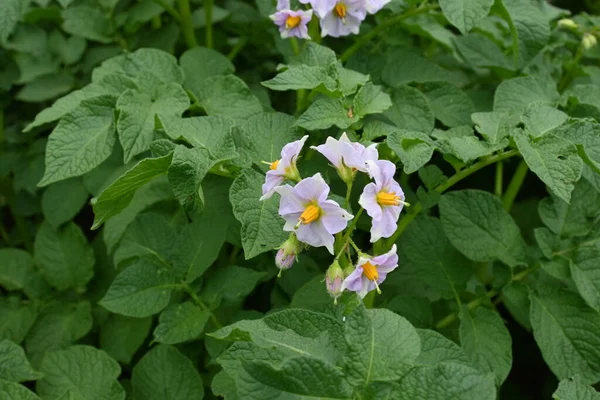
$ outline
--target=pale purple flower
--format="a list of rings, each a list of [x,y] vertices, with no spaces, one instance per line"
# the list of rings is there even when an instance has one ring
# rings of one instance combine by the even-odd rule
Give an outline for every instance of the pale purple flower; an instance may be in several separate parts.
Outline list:
[[[298,254],[302,251],[304,246],[299,242],[294,233],[292,233],[288,239],[278,247],[278,251],[275,257],[275,261],[276,265],[280,270],[279,275],[280,276],[282,271],[291,268],[297,258]]]
[[[304,179],[294,187],[288,185],[280,186],[275,189],[281,196],[279,214],[286,220],[284,231],[295,232],[298,240],[309,245],[316,247],[325,246],[333,254],[334,235],[346,228],[348,221],[352,220],[353,216],[340,207],[338,203],[332,200],[327,200],[330,189],[318,172],[312,177]]]
[[[374,161],[378,159],[378,152],[375,143],[367,147],[359,143],[350,141],[344,131],[339,140],[332,137],[328,137],[325,144],[311,147],[319,152],[326,157],[337,170],[341,178],[346,182],[351,182],[354,176],[354,171],[357,170],[363,172],[367,172],[366,161],[370,160]]]
[[[330,36],[335,37],[346,36],[350,34],[358,34],[360,25],[365,18],[367,13],[365,0],[339,0],[321,19],[320,24],[322,37]]]
[[[269,16],[278,27],[282,38],[296,37],[298,38],[310,40],[307,24],[312,18],[313,11],[311,10],[306,11],[300,10],[295,11],[287,9],[282,9]]]
[[[366,211],[372,219],[371,236],[370,242],[374,243],[381,238],[387,238],[393,235],[397,227],[397,221],[403,207],[406,203],[404,193],[399,184],[393,179],[396,171],[396,167],[392,162],[385,160],[374,161],[367,161],[368,171],[375,181],[366,185],[359,199],[359,203]]]
[[[277,4],[276,9],[278,11],[285,10],[289,10],[290,8],[290,0],[277,0]]]
[[[365,297],[367,293],[375,289],[380,293],[379,285],[386,279],[388,273],[392,272],[398,265],[398,258],[396,245],[394,244],[389,252],[379,256],[371,257],[360,256],[357,266],[351,274],[343,281],[342,290],[348,289],[357,293],[361,298]]]
[[[285,254],[287,253],[283,249],[279,249],[276,255],[275,260],[277,267],[282,270],[289,269],[294,263],[296,258],[295,254]]]
[[[369,14],[374,14],[378,12],[380,10],[386,5],[392,1],[390,0],[365,0],[365,4],[366,10]]]
[[[265,182],[262,186],[262,195],[260,200],[264,200],[270,198],[274,193],[276,187],[282,184],[285,179],[300,180],[300,176],[297,169],[296,164],[297,159],[308,136],[307,134],[299,140],[286,144],[281,151],[281,159],[275,161],[270,163],[265,162],[270,165],[270,169],[266,174]]]
[[[300,3],[305,4],[310,4],[316,15],[320,18],[322,18],[334,8],[336,4],[336,0],[299,0]]]

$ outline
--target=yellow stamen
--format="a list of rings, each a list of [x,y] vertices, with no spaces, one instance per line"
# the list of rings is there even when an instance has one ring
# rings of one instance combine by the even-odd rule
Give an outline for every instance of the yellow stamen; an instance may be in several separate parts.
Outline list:
[[[397,196],[394,192],[390,192],[380,191],[381,192],[377,193],[376,198],[378,204],[384,206],[397,206],[401,204],[402,202],[400,196]]]
[[[286,29],[291,29],[299,25],[301,18],[300,16],[288,16],[286,20]]]
[[[370,280],[376,282],[378,279],[378,272],[376,266],[375,266],[368,261],[366,263],[362,265],[364,275]]]
[[[316,220],[320,217],[320,209],[318,206],[311,204],[303,211],[299,218],[299,222],[302,224],[308,224],[315,221]]]
[[[281,160],[277,160],[271,163],[270,164],[269,168],[271,169],[269,170],[275,170],[277,167],[280,161]]]
[[[344,3],[340,2],[336,4],[334,8],[334,12],[339,18],[343,19],[346,17],[347,11],[347,7]]]

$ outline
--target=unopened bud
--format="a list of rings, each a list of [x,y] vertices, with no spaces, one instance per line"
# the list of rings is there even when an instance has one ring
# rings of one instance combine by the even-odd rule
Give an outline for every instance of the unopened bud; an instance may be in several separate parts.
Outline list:
[[[344,273],[337,260],[329,267],[326,273],[325,279],[326,283],[326,288],[328,292],[334,299],[334,303],[337,303],[337,299],[342,293],[342,285],[344,278]]]
[[[295,261],[297,256],[303,249],[302,244],[297,240],[296,236],[293,232],[288,239],[278,248],[278,251],[275,257],[275,262],[277,266],[280,270],[279,276],[281,275],[281,271],[291,268]]]
[[[593,34],[589,33],[585,33],[582,39],[581,44],[585,50],[588,50],[596,46],[597,42],[596,38]]]
[[[574,30],[578,28],[578,25],[571,19],[567,18],[563,18],[558,21],[558,26],[559,28],[568,29]]]

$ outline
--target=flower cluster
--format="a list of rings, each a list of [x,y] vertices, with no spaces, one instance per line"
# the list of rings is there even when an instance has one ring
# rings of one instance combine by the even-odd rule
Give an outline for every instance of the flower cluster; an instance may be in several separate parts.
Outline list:
[[[280,161],[267,162],[271,168],[266,174],[266,181],[262,188],[262,200],[268,199],[275,193],[280,194],[279,215],[285,220],[284,231],[291,232],[289,238],[277,249],[276,264],[280,272],[291,267],[300,252],[309,246],[326,248],[335,258],[325,277],[327,290],[336,299],[345,290],[355,291],[363,298],[368,292],[379,288],[389,272],[397,267],[398,261],[395,244],[386,254],[372,257],[355,248],[359,259],[352,270],[344,272],[339,263],[340,257],[349,244],[355,245],[350,236],[356,224],[355,217],[343,208],[335,200],[329,199],[330,189],[320,173],[301,179],[296,163],[308,136],[299,140],[288,144],[282,149]],[[396,229],[401,210],[406,205],[404,193],[394,178],[396,166],[388,160],[380,160],[376,144],[366,147],[362,144],[350,141],[344,132],[338,141],[330,136],[323,145],[310,147],[327,158],[350,189],[357,173],[366,173],[373,181],[365,186],[359,200],[360,205],[372,219],[370,234],[372,243],[392,236]],[[340,251],[334,255],[335,235],[349,228],[340,240]],[[293,187],[290,182],[297,182]]]
[[[352,34],[358,34],[361,22],[366,18],[367,14],[374,14],[392,0],[299,0],[300,3],[309,5],[313,8],[307,11],[301,10],[291,10],[289,0],[278,0],[276,12],[270,16],[278,27],[282,38],[295,37],[306,39],[310,39],[307,25],[312,18],[313,12],[320,19],[321,37],[329,36],[336,37],[346,36]]]

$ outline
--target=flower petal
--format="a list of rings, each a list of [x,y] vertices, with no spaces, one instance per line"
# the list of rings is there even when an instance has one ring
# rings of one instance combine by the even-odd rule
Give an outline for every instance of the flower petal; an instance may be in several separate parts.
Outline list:
[[[326,230],[331,234],[335,234],[341,231],[347,227],[348,221],[352,220],[354,216],[350,214],[342,208],[340,207],[338,203],[332,200],[328,200],[318,203],[322,210],[322,214],[321,219]]]
[[[334,237],[325,228],[321,220],[317,220],[309,224],[304,225],[300,225],[296,231],[296,235],[299,241],[300,241],[315,247],[320,247],[325,246],[331,254],[334,254],[333,243],[334,245]]]
[[[303,197],[307,201],[316,201],[320,202],[325,200],[329,193],[330,189],[326,182],[323,179],[319,172],[311,177],[304,179],[295,186],[295,190],[298,195]]]
[[[303,212],[306,207],[306,200],[297,194],[295,188],[289,185],[285,185],[283,186],[279,186],[274,189],[281,195],[281,199],[279,207],[279,214],[283,216],[294,213],[299,213]]]
[[[308,135],[306,135],[299,140],[286,144],[281,151],[281,160],[279,164],[283,164],[285,168],[289,167],[291,163],[295,161],[300,153],[302,149],[304,144],[308,137]],[[308,12],[302,11],[298,11],[298,13],[304,20],[305,14],[309,14],[307,23],[312,15],[312,9]],[[297,27],[292,29],[296,29],[302,25],[302,24]]]
[[[387,274],[395,269],[398,265],[398,261],[397,248],[396,244],[394,244],[389,252],[380,255],[372,258],[371,263],[377,266],[378,272],[383,272]]]
[[[377,202],[377,198],[376,198],[378,191],[375,183],[370,183],[365,186],[359,199],[359,203],[366,211],[369,216],[375,220],[380,220],[382,216],[382,208]]]
[[[325,144],[317,146],[310,147],[319,152],[329,160],[332,165],[336,168],[342,168],[342,160],[341,149],[339,141],[334,138],[330,136],[326,140]]]
[[[351,291],[358,292],[362,291],[363,284],[362,279],[363,271],[362,267],[358,266],[345,278],[342,284],[342,291],[346,289]]]
[[[389,187],[393,180],[396,170],[396,166],[391,162],[387,160],[380,160],[376,162],[379,169],[381,182],[382,187]]]
[[[279,175],[276,171],[271,170],[266,172],[266,177],[265,182],[262,186],[262,192],[263,194],[260,199],[261,201],[270,198],[275,192],[275,188],[281,184],[284,180],[283,176]]]

